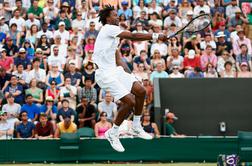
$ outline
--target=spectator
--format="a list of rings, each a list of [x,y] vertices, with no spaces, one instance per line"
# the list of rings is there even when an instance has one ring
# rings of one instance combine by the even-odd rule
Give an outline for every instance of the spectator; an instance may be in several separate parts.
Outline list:
[[[141,63],[143,63],[146,70],[149,70],[150,68],[150,60],[147,55],[147,52],[145,50],[141,50],[140,53],[140,55],[139,56],[135,56],[133,60],[133,70],[135,71],[137,70],[137,66]]]
[[[100,115],[100,121],[95,124],[94,130],[96,138],[104,139],[105,137],[105,132],[112,127],[112,125],[107,119],[107,113],[103,112]]]
[[[74,63],[70,63],[69,66],[69,73],[68,71],[65,75],[65,78],[70,78],[71,80],[71,85],[77,87],[77,89],[80,85],[80,84],[82,77],[81,73],[76,71],[76,66],[75,68],[76,64]]]
[[[105,96],[105,100],[99,103],[98,106],[98,111],[101,115],[102,112],[104,112],[108,115],[107,116],[108,121],[113,122],[114,122],[115,118],[117,114],[117,106],[113,101],[113,97],[112,97],[110,92],[108,91],[106,91]]]
[[[194,71],[192,70],[196,67],[200,67],[200,56],[196,55],[195,51],[193,50],[189,50],[188,55],[187,54],[184,58],[183,65],[185,70],[184,74],[185,72],[185,77],[188,77],[188,73],[189,74]]]
[[[16,23],[12,23],[10,26],[10,30],[7,34],[7,36],[11,38],[13,42],[14,45],[20,46],[20,41],[21,35],[17,28],[17,24]]]
[[[202,72],[201,73],[201,68],[199,67],[195,67],[193,71],[194,72],[189,73],[188,78],[204,78],[204,76]]]
[[[149,73],[150,71],[145,70],[144,65],[145,64],[141,63],[138,65],[138,69],[134,72],[135,77],[140,81],[143,82],[141,81],[145,78],[149,78]]]
[[[168,135],[172,137],[182,137],[186,136],[182,134],[178,134],[173,126],[173,122],[174,124],[175,120],[179,120],[178,119],[175,115],[174,113],[170,112],[169,111],[166,115],[166,122],[165,126],[166,130],[166,135]]]
[[[47,3],[46,7],[43,8],[43,13],[44,17],[47,17],[51,20],[49,21],[53,21],[57,18],[59,11],[59,9],[55,6],[54,5],[54,0],[48,0]]]
[[[9,27],[5,22],[5,17],[4,16],[0,16],[0,32],[4,32],[2,33],[7,34],[9,31]]]
[[[146,19],[147,12],[143,10],[143,11],[140,12],[140,16],[136,18],[133,22],[131,26],[131,28],[136,29],[137,27],[136,28],[137,23],[141,23],[143,27],[144,30],[149,30],[149,25],[148,21],[149,23],[148,19]]]
[[[222,5],[221,7],[221,2],[218,0],[214,0],[214,7],[211,7],[210,12],[211,10],[211,15],[213,15],[217,12],[224,17],[225,11],[225,9]]]
[[[22,88],[27,88],[28,80],[28,72],[24,71],[24,69],[23,64],[18,64],[17,66],[17,70],[13,72],[11,72],[13,73],[11,74],[16,76],[18,80],[18,84],[22,85],[24,87]]]
[[[46,35],[47,39],[47,42],[52,43],[53,38],[53,34],[48,28],[48,24],[44,22],[42,25],[42,26],[41,30],[37,33],[37,40],[40,39],[41,39],[42,35]],[[39,43],[38,46],[40,46]]]
[[[216,65],[217,67],[217,57],[214,53],[212,49],[212,46],[211,45],[207,45],[206,48],[201,57],[201,68],[204,72],[206,70],[208,62],[209,63],[211,63],[215,69]]]
[[[95,39],[98,35],[98,33],[99,31],[95,29],[95,22],[92,22],[92,20],[89,24],[89,26],[85,33],[84,38],[85,41],[87,42],[88,37],[91,36],[95,36]]]
[[[64,85],[64,77],[62,73],[58,70],[58,65],[56,64],[52,64],[52,70],[48,72],[48,75],[46,77],[46,85],[50,86],[50,82],[53,80],[56,81],[57,87],[60,87]]]
[[[230,18],[235,16],[235,13],[240,10],[240,9],[237,3],[237,0],[231,0],[230,4],[226,7],[226,16]]]
[[[188,51],[192,49],[197,53],[195,54],[200,54],[200,45],[199,43],[196,35],[192,35],[190,39],[187,41],[186,42],[184,47],[184,51],[186,55],[188,55]]]
[[[167,51],[168,55],[169,55],[173,54],[171,53],[172,51],[172,49],[177,48],[179,51],[180,52],[182,47],[179,41],[178,40],[178,39],[175,35],[173,38],[172,36],[168,43],[168,53]]]
[[[85,53],[86,55],[88,51],[94,51],[95,37],[96,36],[90,35],[89,35],[86,41],[87,42],[84,49]]]
[[[157,63],[161,63],[164,71],[166,68],[166,64],[164,59],[162,58],[159,50],[155,50],[152,57],[151,62],[151,69],[152,71],[156,70]]]
[[[247,53],[251,55],[252,53],[251,43],[250,39],[246,38],[245,33],[243,29],[239,29],[237,32],[238,36],[238,39],[234,40],[233,43],[233,47],[234,53],[237,57],[240,53],[241,55],[241,46],[242,44],[246,45],[248,50],[247,50],[248,52]]]
[[[218,32],[216,37],[218,41],[217,41],[216,45],[217,47],[216,51],[216,55],[219,56],[221,55],[223,51],[227,51],[231,56],[233,54],[232,47],[232,46],[231,42],[226,41],[225,38],[226,37],[225,33],[220,31],[221,32]]]
[[[69,106],[69,101],[67,99],[63,99],[61,100],[62,108],[59,109],[57,115],[57,120],[58,122],[62,122],[64,121],[64,117],[69,117],[73,123],[74,119],[75,121],[75,115],[76,115],[75,111],[71,108]]]
[[[151,47],[151,54],[153,55],[156,50],[158,50],[162,57],[166,57],[167,55],[167,51],[168,47],[167,46],[162,40],[158,40],[157,42],[152,44]]]
[[[81,30],[84,31],[85,26],[85,22],[82,18],[82,14],[83,13],[79,12],[77,14],[76,20],[75,18],[72,22],[72,28],[75,29],[73,28],[77,28],[81,27]]]
[[[49,120],[48,122],[47,114],[41,113],[39,117],[39,121],[36,125],[35,128],[35,138],[42,139],[53,138],[54,132],[53,126],[51,122]]]
[[[52,97],[54,101],[54,104],[58,105],[61,103],[57,101],[59,101],[59,99],[60,91],[58,87],[57,89],[57,82],[54,80],[53,79],[50,83],[50,87],[49,85],[48,88],[46,90],[46,95],[45,93],[46,98],[48,97]]]
[[[158,129],[158,127],[156,123],[150,121],[150,115],[149,111],[145,110],[143,113],[142,121],[141,125],[142,125],[144,130],[148,133],[152,135],[152,137],[156,137],[158,138],[160,137],[160,133]]]
[[[80,71],[81,69],[82,59],[81,57],[76,55],[76,50],[70,46],[68,48],[68,58],[66,60],[66,69],[70,69],[69,68],[70,63],[74,64],[76,69],[76,70]]]
[[[25,98],[26,98],[26,104],[23,104],[22,108],[21,106],[21,112],[25,112],[24,111],[26,112],[28,116],[28,120],[34,123],[37,123],[39,112],[40,114],[40,108],[33,102],[34,100],[32,95],[31,94],[27,94]]]
[[[96,89],[93,87],[92,86],[92,80],[89,79],[91,78],[86,78],[85,81],[85,85],[78,93],[78,98],[80,103],[80,98],[81,100],[82,96],[86,96],[86,97],[88,101],[88,102],[96,107],[97,93]]]
[[[46,99],[45,104],[40,107],[40,113],[44,113],[50,122],[53,124],[55,130],[56,125],[55,127],[57,115],[57,108],[54,104],[54,101],[52,97],[51,96],[47,96]]]
[[[9,94],[13,95],[15,99],[15,103],[17,103],[22,104],[24,99],[23,94],[23,88],[22,86],[18,84],[18,81],[16,76],[12,75],[10,78],[10,83],[6,88],[5,90],[4,88],[4,91],[5,97],[6,99]]]
[[[89,103],[88,102],[86,97],[84,96],[82,96],[80,105],[78,106],[76,110],[78,118],[78,126],[79,128],[86,127],[94,128],[94,127],[96,123],[95,119],[96,115],[95,111],[95,107]]]
[[[17,26],[17,30],[20,32],[24,32],[25,30],[25,21],[21,16],[20,18],[20,13],[18,9],[14,10],[13,13],[14,16],[11,20],[10,18],[9,26],[11,26],[14,22]]]
[[[34,55],[35,51],[34,45],[29,41],[31,40],[26,39],[22,45],[22,46],[26,51],[27,58],[31,61],[34,59]]]
[[[38,26],[34,24],[32,24],[29,29],[30,30],[27,30],[26,36],[26,40],[29,40],[34,46],[36,43],[37,36],[38,30]]]
[[[38,43],[37,41],[37,46],[36,53],[39,54],[41,53],[43,57],[43,62],[41,63],[46,63],[46,59],[50,54],[50,44],[48,42],[47,36],[44,34],[43,33],[39,39],[37,37]],[[44,64],[43,68],[44,68],[48,67]]]
[[[151,14],[150,15],[149,25],[152,26],[157,25],[161,27],[163,26],[163,22],[160,18],[158,14],[159,13],[154,12]]]
[[[28,113],[26,111],[22,111],[20,114],[21,122],[19,125],[18,124],[16,130],[17,134],[17,138],[33,138],[35,133],[35,126],[32,122],[28,121]]]
[[[235,10],[235,16],[232,16],[231,14],[231,19],[229,20],[229,24],[228,24],[232,30],[236,25],[240,24],[238,25],[242,25],[242,28],[245,28],[246,24],[247,24],[249,23],[247,17],[242,16],[242,13],[240,8],[239,8]]]
[[[38,0],[34,0],[31,7],[28,9],[27,13],[30,14],[28,13],[33,13],[35,18],[41,20],[43,17],[43,9],[42,8],[38,6]]]
[[[168,27],[170,27],[173,22],[176,26],[177,27],[181,28],[182,27],[182,23],[181,19],[177,16],[176,17],[177,11],[173,9],[170,9],[168,12],[169,16],[166,17],[164,21],[164,29],[166,29],[167,31]]]
[[[129,7],[129,3],[127,1],[123,0],[121,3],[122,8],[118,10],[118,14],[117,12],[118,16],[119,16],[123,14],[125,15],[126,19],[127,20],[131,20],[133,16],[132,8],[131,10]]]
[[[26,29],[32,30],[31,26],[32,27],[34,25],[36,25],[38,30],[39,29],[40,29],[41,24],[40,23],[39,19],[36,19],[33,13],[29,13],[28,15],[28,19],[25,21],[26,25]]]
[[[29,84],[32,79],[36,79],[38,82],[38,83],[40,82],[45,83],[46,79],[46,72],[45,70],[40,68],[40,59],[38,58],[34,58],[32,63],[33,67],[33,69],[32,70],[28,72],[27,82],[28,82]],[[38,50],[36,51],[37,53],[41,51],[42,50]]]
[[[223,69],[220,73],[220,76],[223,78],[235,78],[236,76],[236,72],[232,70],[233,63],[229,61],[226,61],[224,65],[224,71]]]
[[[241,52],[240,54],[236,56],[236,66],[238,71],[241,71],[240,66],[243,62],[247,63],[248,67],[248,68],[251,72],[252,66],[251,59],[251,55],[249,51],[248,53],[248,49],[247,45],[243,44],[240,45]]]
[[[9,57],[8,58],[6,49],[2,48],[1,50],[0,65],[1,68],[4,68],[7,73],[11,73],[13,69],[13,64],[14,62],[13,57]]]
[[[66,60],[64,56],[61,55],[63,54],[59,54],[59,48],[58,46],[54,46],[53,49],[53,54],[51,54],[48,58],[48,63],[49,69],[51,72],[53,68],[53,64],[55,68],[57,64],[58,67],[58,69],[61,73],[62,72],[65,66]]]
[[[172,72],[169,76],[169,78],[184,78],[184,75],[183,74],[179,72],[179,66],[175,66],[177,65],[173,66],[172,71]]]
[[[218,76],[218,75],[214,67],[210,62],[208,65],[207,63],[207,67],[205,72],[204,73],[204,78],[217,78]]]
[[[200,41],[200,46],[201,50],[205,50],[207,45],[211,45],[212,49],[215,50],[216,50],[216,44],[214,40],[212,38],[210,33],[206,33],[204,37],[205,37],[203,41],[201,43]]]
[[[152,72],[150,76],[150,80],[153,85],[153,82],[156,77],[157,78],[168,78],[168,73],[167,72],[163,70],[162,65],[161,63],[158,63],[155,71]]]
[[[70,104],[69,107],[75,110],[76,108],[77,103],[76,102],[77,91],[77,87],[71,85],[71,78],[67,77],[65,78],[64,87],[63,85],[60,89],[60,98],[61,100],[66,99],[68,100]]]
[[[75,49],[75,55],[78,57],[83,57],[84,54],[82,46],[83,42],[83,35],[82,33],[80,34],[75,35],[69,38],[72,38],[70,44],[71,47],[74,51]],[[78,27],[78,32],[79,34],[80,29]]]
[[[37,81],[35,78],[31,80],[29,86],[29,88],[25,90],[25,93],[26,95],[31,94],[33,98],[33,102],[39,106],[44,102],[43,97],[44,99],[43,94],[43,90],[37,87]]]
[[[10,122],[7,119],[7,112],[3,111],[0,111],[0,140],[3,139],[8,139],[9,137],[12,138],[14,133],[14,129]]]
[[[178,48],[173,48],[171,51],[171,55],[169,56],[168,57],[166,61],[167,61],[167,69],[170,73],[172,71],[172,67],[176,65],[177,66],[179,66],[179,70],[181,70],[185,67],[183,67],[183,62],[184,58],[181,56],[179,51]]]
[[[230,62],[231,63],[232,71],[235,71],[235,61],[233,57],[226,51],[223,51],[221,55],[221,56],[218,57],[217,65],[217,69],[218,73],[220,73],[224,71],[225,69],[225,64],[226,62]]]
[[[195,16],[199,15],[201,11],[204,11],[204,13],[210,14],[210,8],[205,2],[205,0],[198,0],[198,6],[197,4],[194,8],[194,14]]]
[[[14,62],[15,66],[14,67],[14,71],[16,70],[17,64],[21,64],[19,63],[23,64],[24,68],[26,71],[30,71],[31,69],[31,61],[27,58],[26,54],[26,50],[24,48],[20,48],[19,50],[19,54],[15,59],[14,57]]]
[[[145,0],[139,0],[138,3],[139,4],[134,5],[133,8],[133,17],[134,19],[139,18],[143,10],[145,12],[145,16],[148,11],[148,8],[146,7]]]
[[[64,24],[66,23],[62,21],[58,23],[59,27],[59,29],[54,32],[54,39],[58,34],[61,38],[61,43],[63,43],[68,44],[68,43],[70,39],[70,35],[67,29],[69,28],[67,28],[65,29],[66,24]]]
[[[4,68],[0,67],[0,88],[4,93],[4,91],[7,87],[8,86],[11,79],[11,77],[12,75],[8,73],[6,73],[6,70]]]
[[[58,138],[59,138],[61,134],[66,133],[76,133],[77,131],[77,125],[73,122],[72,122],[71,118],[66,116],[67,117],[64,117],[63,121],[62,121],[57,124],[57,128],[55,132],[55,136],[53,137]]]
[[[251,78],[252,77],[252,73],[250,71],[249,73],[248,64],[246,62],[242,62],[240,66],[240,71],[238,71],[237,76],[239,78]]]
[[[18,55],[18,47],[15,45],[10,37],[7,37],[6,40],[5,45],[3,47],[6,51],[8,56],[15,57]]]

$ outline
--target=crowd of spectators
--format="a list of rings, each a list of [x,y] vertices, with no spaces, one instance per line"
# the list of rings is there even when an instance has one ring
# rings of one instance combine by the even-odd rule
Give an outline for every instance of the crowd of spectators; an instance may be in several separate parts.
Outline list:
[[[150,41],[132,41],[125,39],[121,40],[118,49],[122,58],[145,88],[147,92],[144,107],[142,124],[145,130],[157,136],[159,132],[156,125],[152,120],[151,114],[153,99],[153,82],[155,78],[213,78],[217,77],[228,78],[240,77],[245,78],[252,77],[251,49],[252,17],[251,3],[245,13],[239,5],[239,0],[0,0],[0,105],[1,109],[0,116],[0,138],[12,137],[23,138],[45,138],[60,137],[60,133],[71,132],[76,132],[78,128],[89,127],[94,129],[96,137],[103,138],[106,130],[110,128],[120,106],[120,101],[114,102],[110,92],[105,89],[100,89],[95,80],[95,73],[96,67],[92,61],[92,55],[94,51],[94,43],[101,27],[98,16],[99,10],[109,3],[118,11],[120,28],[137,33],[163,33],[167,35],[172,34],[189,22],[194,16],[205,13],[211,14],[212,18],[211,26],[196,34],[184,34],[173,37],[166,42],[160,40],[156,42]],[[125,123],[129,125],[130,121]]]

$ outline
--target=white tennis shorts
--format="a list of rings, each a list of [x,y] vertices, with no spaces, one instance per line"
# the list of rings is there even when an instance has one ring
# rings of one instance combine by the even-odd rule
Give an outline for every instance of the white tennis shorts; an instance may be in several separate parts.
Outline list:
[[[135,76],[124,71],[124,70],[120,65],[113,70],[105,70],[97,69],[95,73],[95,79],[98,85],[103,89],[110,91],[112,96],[113,96],[115,101],[119,100],[120,99],[130,93],[134,82],[137,81],[138,81]]]

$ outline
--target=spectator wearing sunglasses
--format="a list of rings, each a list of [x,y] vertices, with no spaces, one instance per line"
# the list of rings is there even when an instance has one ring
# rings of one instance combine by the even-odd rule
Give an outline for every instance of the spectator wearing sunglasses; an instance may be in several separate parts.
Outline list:
[[[181,72],[180,74],[179,67],[180,66],[173,66],[172,71],[172,72],[169,76],[169,78],[184,78],[184,76]]]

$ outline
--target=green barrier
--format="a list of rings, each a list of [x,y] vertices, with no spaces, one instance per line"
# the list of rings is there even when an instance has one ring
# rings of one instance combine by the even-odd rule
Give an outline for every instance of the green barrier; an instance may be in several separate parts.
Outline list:
[[[60,148],[63,143],[59,140],[0,140],[0,163],[15,162],[68,162],[75,161],[84,162],[93,161],[91,162],[108,161],[153,161],[168,162],[172,161],[177,162],[216,162],[217,158],[219,154],[237,154],[238,150],[238,138],[213,138],[207,137],[205,138],[166,138],[154,139],[149,141],[140,139],[121,139],[126,151],[123,153],[118,153],[114,151],[106,140],[96,139],[81,139],[80,141],[78,150],[74,149],[63,150]],[[248,161],[252,161],[252,156],[248,156],[243,160]]]

